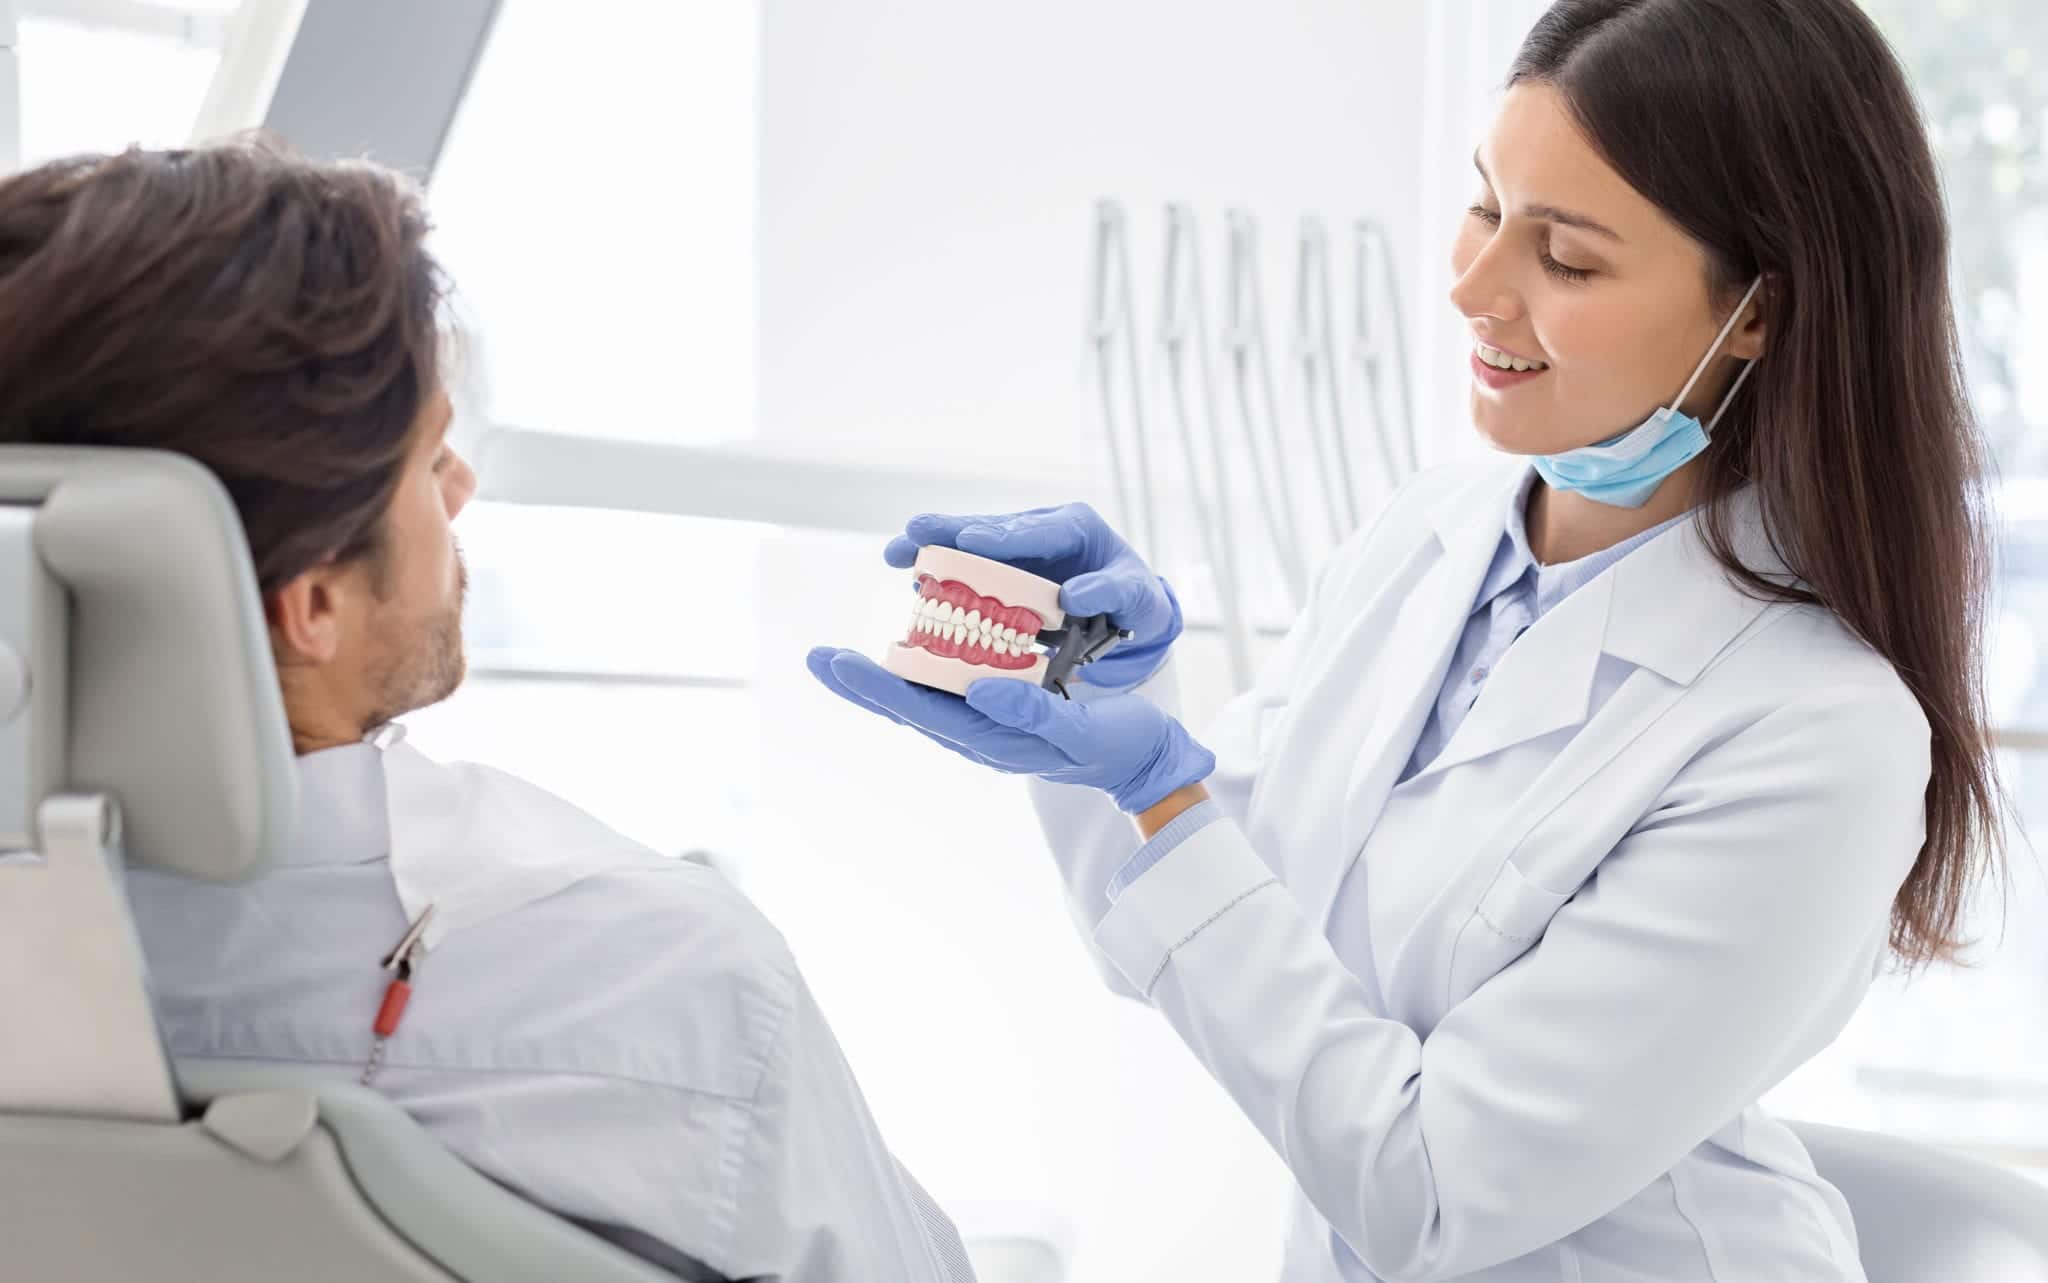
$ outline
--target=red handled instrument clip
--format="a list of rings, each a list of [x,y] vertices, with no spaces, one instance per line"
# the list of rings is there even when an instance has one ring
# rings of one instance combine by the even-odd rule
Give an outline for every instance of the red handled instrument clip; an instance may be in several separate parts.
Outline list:
[[[426,926],[433,916],[435,906],[428,904],[398,943],[382,960],[381,969],[393,973],[373,1024],[374,1042],[360,1082],[367,1087],[382,1065],[388,1039],[396,1032],[411,997],[411,982]]]

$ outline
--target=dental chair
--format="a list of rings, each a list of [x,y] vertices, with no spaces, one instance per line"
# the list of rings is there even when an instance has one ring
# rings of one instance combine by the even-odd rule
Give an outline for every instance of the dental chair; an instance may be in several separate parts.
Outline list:
[[[122,883],[127,863],[224,883],[258,876],[291,832],[297,801],[293,754],[246,544],[226,492],[208,471],[181,456],[144,450],[0,446],[0,1280],[93,1283],[565,1283],[673,1283],[675,1278],[521,1199],[462,1164],[387,1100],[346,1080],[258,1064],[179,1072],[160,1042]]]
[[[1859,1253],[1870,1283],[2048,1283],[2048,1188],[2008,1170],[1962,1155],[1881,1134],[1806,1122],[1790,1122],[1823,1177],[1839,1188],[1851,1206],[1859,1241]]]

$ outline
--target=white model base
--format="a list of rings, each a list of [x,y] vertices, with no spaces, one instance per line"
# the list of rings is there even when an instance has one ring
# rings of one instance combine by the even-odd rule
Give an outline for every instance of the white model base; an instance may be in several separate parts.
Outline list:
[[[1027,681],[1035,685],[1042,684],[1049,658],[1041,654],[1030,667],[1021,669],[1001,669],[940,656],[925,650],[900,644],[891,644],[882,665],[891,673],[918,684],[964,696],[969,685],[982,678],[1001,677]]]

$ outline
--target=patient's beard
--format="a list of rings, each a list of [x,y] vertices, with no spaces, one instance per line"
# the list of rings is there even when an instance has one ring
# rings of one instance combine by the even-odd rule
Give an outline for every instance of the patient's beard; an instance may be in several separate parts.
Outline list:
[[[374,685],[378,695],[363,723],[364,734],[396,718],[446,699],[458,689],[467,673],[462,631],[462,617],[467,587],[466,568],[458,545],[455,553],[458,586],[452,602],[428,620],[418,635],[394,638]]]

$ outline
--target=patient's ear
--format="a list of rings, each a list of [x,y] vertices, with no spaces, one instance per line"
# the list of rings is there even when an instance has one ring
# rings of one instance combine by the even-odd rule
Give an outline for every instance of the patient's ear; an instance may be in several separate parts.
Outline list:
[[[340,649],[343,613],[355,584],[347,582],[346,569],[328,561],[305,571],[265,596],[265,612],[276,660],[281,666],[316,665],[332,661]]]

